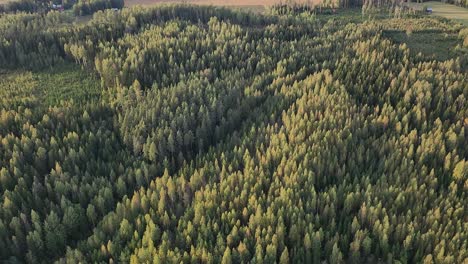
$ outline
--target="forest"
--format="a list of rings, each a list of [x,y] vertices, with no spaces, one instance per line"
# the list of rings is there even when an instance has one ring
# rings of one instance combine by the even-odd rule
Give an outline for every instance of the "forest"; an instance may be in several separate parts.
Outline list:
[[[468,263],[468,81],[468,28],[449,20],[419,15],[340,10],[341,14],[319,14],[307,8],[274,7],[261,14],[215,6],[165,5],[154,7],[137,7],[95,12],[91,19],[77,24],[66,12],[18,12],[0,15],[0,262],[5,263],[425,263]],[[412,38],[429,34],[445,39],[454,48],[440,55],[414,48]]]

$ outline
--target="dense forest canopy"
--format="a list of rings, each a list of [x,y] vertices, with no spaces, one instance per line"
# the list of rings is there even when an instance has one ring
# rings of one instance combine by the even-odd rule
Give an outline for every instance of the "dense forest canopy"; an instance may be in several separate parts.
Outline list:
[[[468,76],[466,64],[466,28],[438,18],[389,18],[361,21],[320,17],[307,10],[272,10],[267,14],[255,14],[218,7],[172,5],[97,12],[89,22],[75,24],[63,13],[32,14],[20,13],[0,16],[0,263],[29,263],[193,263],[464,263],[468,261],[468,223],[467,202],[468,180],[467,118]],[[392,31],[433,32],[460,36],[457,55],[447,60],[438,60],[411,51],[406,44],[396,45],[383,34]]]

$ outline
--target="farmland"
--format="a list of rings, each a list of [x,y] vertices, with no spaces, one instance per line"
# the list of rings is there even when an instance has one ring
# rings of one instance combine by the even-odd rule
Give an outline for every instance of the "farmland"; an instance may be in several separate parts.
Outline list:
[[[421,6],[429,7],[433,9],[433,15],[447,18],[463,24],[468,27],[468,10],[467,8],[459,7],[454,5],[438,2],[432,1],[428,1],[430,2],[425,2],[421,4],[413,4],[414,6],[418,6],[423,7]]]

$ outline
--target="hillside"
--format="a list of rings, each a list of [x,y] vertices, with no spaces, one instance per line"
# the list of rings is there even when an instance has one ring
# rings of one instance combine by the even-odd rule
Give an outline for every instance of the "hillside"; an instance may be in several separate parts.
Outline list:
[[[468,103],[466,27],[441,18],[409,15],[399,19],[383,14],[356,14],[356,10],[327,15],[281,6],[260,14],[213,6],[169,5],[146,8],[140,7],[95,13],[90,20],[77,23],[66,13],[0,15],[0,262],[11,263],[389,263],[464,263],[468,261],[467,193],[468,189]],[[448,48],[422,52],[421,38],[443,37]]]
[[[242,7],[255,6],[270,6],[278,4],[285,2],[280,0],[254,0],[256,1],[250,0],[126,0],[126,6],[143,5],[168,4],[180,4],[184,3],[187,4],[204,5],[227,6],[238,6]],[[300,3],[319,3],[319,0],[309,1],[304,0],[302,1],[294,1]]]

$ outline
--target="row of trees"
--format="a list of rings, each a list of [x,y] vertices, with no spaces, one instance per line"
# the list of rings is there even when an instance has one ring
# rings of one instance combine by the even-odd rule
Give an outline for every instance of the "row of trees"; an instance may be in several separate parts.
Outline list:
[[[331,9],[340,8],[348,8],[359,7],[363,5],[364,0],[324,0],[318,1],[306,0],[298,1],[289,0],[285,1],[280,1],[276,4],[271,7],[276,12],[283,14],[299,13],[304,12],[318,12],[322,13]]]
[[[101,10],[109,9],[113,8],[122,9],[124,6],[124,0],[80,0],[75,4],[73,6],[73,11],[75,15],[81,15],[79,16],[89,15]]]
[[[23,12],[28,13],[40,13],[42,14],[52,10],[52,4],[63,5],[63,8],[68,9],[72,7],[75,4],[76,0],[55,0],[51,1],[41,0],[15,0],[13,1],[8,1],[0,5],[0,13],[19,13]]]
[[[36,1],[30,0],[20,0],[18,1],[9,1],[3,4],[0,4],[0,14],[3,13],[7,13],[26,12],[30,12],[28,13],[37,12],[39,7],[39,6]]]
[[[90,15],[98,11],[107,9],[116,8],[120,9],[124,7],[124,0],[62,0],[64,1],[56,0],[52,1],[34,0],[15,0],[13,1],[9,1],[3,4],[0,4],[0,13],[18,13],[22,12],[31,13],[46,13],[53,10],[53,4],[57,5],[61,5],[63,9],[69,9],[73,8],[74,14],[82,16],[86,15]]]
[[[442,1],[442,2],[456,5],[464,7],[468,7],[468,1],[464,0],[449,0],[447,1],[446,0]]]

